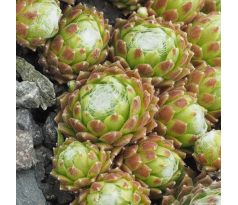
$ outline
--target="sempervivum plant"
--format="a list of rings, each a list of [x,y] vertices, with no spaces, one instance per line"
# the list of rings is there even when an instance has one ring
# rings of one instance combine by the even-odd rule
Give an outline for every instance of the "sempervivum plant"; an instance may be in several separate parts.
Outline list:
[[[203,12],[207,13],[215,11],[221,11],[221,0],[205,0],[205,5],[203,9]]]
[[[132,11],[136,10],[140,5],[140,2],[143,0],[108,0],[110,1],[118,8],[124,10],[124,13],[127,14]]]
[[[138,69],[140,74],[144,77],[153,77],[153,83],[163,85],[169,85],[189,74],[191,69],[193,68],[190,63],[193,54],[190,50],[191,44],[187,43],[186,33],[182,32],[179,25],[174,25],[170,22],[166,22],[159,18],[155,18],[154,16],[146,17],[142,17],[137,14],[133,14],[127,19],[117,19],[116,28],[112,37],[113,45],[111,51],[113,60],[120,60],[122,64],[133,69]]]
[[[203,169],[207,171],[216,171],[220,169],[221,161],[221,131],[219,130],[213,130],[205,134],[199,139],[196,142],[194,148],[194,153],[193,155],[197,162],[198,168],[198,169],[202,170]]]
[[[219,116],[220,118],[221,108],[221,71],[220,67],[213,67],[209,66],[204,63],[202,63],[189,75],[187,85],[187,90],[193,92],[197,94],[198,102],[200,105],[207,109],[207,110],[209,114],[209,120],[213,121],[214,123]]]
[[[90,142],[79,142],[72,138],[67,138],[64,143],[54,148],[53,169],[51,175],[57,178],[60,182],[60,189],[68,191],[79,191],[80,188],[87,187],[93,183],[98,175],[106,171],[110,168],[111,163],[110,156],[110,152],[106,152],[95,144],[91,144]]]
[[[220,42],[221,38],[220,19],[220,13],[212,12],[213,13],[206,14],[200,13],[194,20],[191,24],[189,24],[187,29],[188,39],[193,45],[192,44],[192,49],[194,53],[193,60],[199,62],[203,60],[205,60],[209,65],[214,66],[220,66],[221,64],[221,47]]]
[[[193,20],[204,5],[204,0],[153,0],[148,0],[146,5],[149,9],[149,13],[157,16],[161,16],[167,21],[179,22],[183,22],[187,23]]]
[[[154,89],[149,79],[142,79],[137,71],[125,70],[119,62],[117,62],[112,64],[108,62],[103,65],[94,66],[92,73],[85,75],[84,74],[80,75],[72,87],[76,87],[74,91],[63,94],[60,98],[61,106],[61,110],[56,118],[59,131],[67,137],[72,136],[82,140],[90,140],[94,142],[99,141],[119,147],[127,144],[131,141],[134,142],[143,137],[154,128],[156,124],[153,118],[155,113],[157,112],[157,103],[158,99],[154,96]]]
[[[102,174],[98,177],[97,181],[93,183],[89,189],[81,193],[79,197],[75,199],[71,205],[147,205],[151,204],[151,203],[148,197],[149,191],[147,188],[141,186],[140,183],[136,182],[132,176],[127,173],[123,172],[117,169],[111,171],[108,173]]]
[[[27,47],[35,51],[37,47],[45,45],[46,40],[52,37],[57,33],[58,29],[58,25],[61,15],[61,10],[58,4],[58,0],[17,0],[16,5],[16,38],[18,43],[22,46]]]
[[[204,177],[204,176],[203,172],[201,175],[197,177],[196,182],[194,185],[191,181],[182,181],[180,185],[173,194],[164,196],[163,200],[161,205],[220,205],[221,203],[221,183],[216,181],[212,181],[212,180],[208,175]]]
[[[108,43],[110,36],[110,32],[111,26],[108,25],[108,20],[104,19],[103,13],[96,11],[96,9],[87,7],[79,3],[76,7],[68,7],[65,12],[61,20],[60,24],[60,28],[58,34],[51,40],[47,42],[45,50],[42,57],[40,61],[51,75],[56,80],[60,83],[64,83],[70,80],[75,79],[80,71],[89,71],[89,66],[102,62],[106,58],[108,51]]]
[[[146,139],[139,142],[138,144],[127,147],[124,151],[121,158],[118,163],[122,168],[123,170],[128,172],[136,176],[136,179],[146,186],[150,187],[150,194],[152,198],[157,198],[161,197],[162,192],[168,188],[172,188],[185,174],[184,163],[182,159],[174,147],[172,141],[164,139],[163,137],[155,135],[151,135]],[[183,158],[184,154],[180,152]]]
[[[183,87],[179,87],[162,93],[159,97],[160,98],[159,105],[159,110],[156,117],[158,123],[158,127],[156,129],[159,134],[175,140],[178,144],[182,144],[183,147],[189,147],[193,145],[197,139],[207,131],[208,126],[205,118],[206,110],[197,103],[197,99],[194,93],[188,92]]]

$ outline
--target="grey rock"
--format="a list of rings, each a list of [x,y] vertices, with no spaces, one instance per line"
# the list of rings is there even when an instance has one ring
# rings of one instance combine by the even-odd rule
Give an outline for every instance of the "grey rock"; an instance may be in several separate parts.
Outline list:
[[[52,160],[51,159],[53,154],[51,150],[43,146],[41,146],[35,149],[36,157],[37,160],[36,167],[35,171],[38,184],[39,182],[40,184],[43,179],[44,181],[45,175],[45,174],[49,174],[52,168],[51,164],[52,162]],[[47,167],[50,167],[48,170]],[[46,173],[46,169],[47,169],[47,173]]]
[[[38,164],[39,163],[43,163],[45,167],[52,163],[51,159],[53,155],[53,154],[52,150],[49,149],[43,146],[39,146],[41,147],[35,148],[35,151]]]
[[[17,71],[20,75],[23,81],[25,81],[34,82],[39,89],[39,90],[41,97],[41,103],[40,105],[44,111],[45,109],[46,111],[47,107],[54,105],[56,101],[55,96],[54,88],[52,82],[45,76],[35,69],[33,65],[30,64],[22,58],[21,57],[17,57],[16,62],[16,67]]]
[[[17,80],[16,85],[16,103],[17,107],[30,108],[39,108],[39,107],[41,103],[41,99],[39,89],[34,82],[27,82],[29,81],[18,82]]]
[[[21,81],[21,75],[20,77],[19,73],[16,72],[16,79],[17,81]]]
[[[56,115],[56,113],[52,113],[54,112],[50,113],[45,122],[45,123],[43,127],[44,143],[46,147],[51,148],[56,146],[57,138],[57,126],[54,120],[54,119]]]
[[[21,130],[17,130],[16,133],[16,169],[19,170],[26,170],[30,168],[34,165],[36,161],[34,149],[33,144],[32,136],[30,132]]]
[[[38,125],[36,123],[33,118],[32,114],[31,113],[28,109],[17,109],[16,114],[16,125],[17,129],[24,130],[31,132],[31,137],[32,135],[34,145],[37,146],[41,144],[43,140],[43,135],[42,128]]]
[[[42,192],[38,187],[36,181],[34,173],[34,170],[26,170],[28,171],[17,172],[16,177],[16,205],[46,205],[46,201]]]

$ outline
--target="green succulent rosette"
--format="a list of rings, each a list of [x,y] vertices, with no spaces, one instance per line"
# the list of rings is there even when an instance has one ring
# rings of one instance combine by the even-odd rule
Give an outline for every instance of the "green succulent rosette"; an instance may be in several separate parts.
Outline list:
[[[216,11],[216,12],[221,11],[221,0],[205,0],[205,6],[204,6],[202,11],[205,13],[208,13]]]
[[[132,176],[118,169],[114,169],[108,173],[102,174],[98,177],[97,181],[93,183],[89,189],[81,193],[79,197],[75,199],[71,205],[147,205],[151,204],[150,200],[148,196],[150,191],[146,188],[141,186],[140,183],[136,182]]]
[[[192,51],[194,52],[193,61],[197,63],[199,63],[203,61],[203,60],[207,62],[210,66],[221,66],[221,32],[220,17],[220,13],[216,12],[211,12],[213,13],[206,14],[200,13],[194,20],[191,24],[189,24],[186,30],[188,35],[188,40],[193,44],[192,47]]]
[[[80,142],[72,138],[67,138],[63,144],[57,146],[54,150],[53,167],[51,175],[55,177],[59,180],[60,184],[60,188],[61,190],[78,192],[81,188],[89,187],[95,180],[97,176],[101,173],[108,171],[112,162],[110,158],[110,151],[105,151],[95,144],[91,144],[90,142]]]
[[[200,105],[207,109],[209,116],[209,120],[214,123],[218,120],[216,119],[219,118],[221,114],[221,71],[220,67],[213,67],[209,66],[204,63],[200,64],[202,65],[197,66],[195,70],[189,75],[188,80],[186,87],[188,91],[193,92],[197,94],[198,102]]]
[[[112,2],[113,5],[119,9],[122,9],[125,15],[126,14],[127,14],[133,11],[134,11],[139,8],[140,4],[141,1],[142,3],[142,0],[110,0],[108,1]]]
[[[159,97],[160,98],[159,105],[159,110],[155,118],[156,118],[158,125],[156,130],[159,134],[167,138],[172,139],[178,144],[179,144],[183,147],[190,147],[194,145],[195,141],[201,137],[201,135],[205,134],[208,128],[207,122],[205,117],[206,109],[197,104],[197,99],[194,93],[187,92],[184,87],[178,87],[162,93]]]
[[[121,166],[123,170],[131,174],[135,175],[136,179],[146,186],[150,187],[150,196],[153,198],[159,198],[163,195],[161,195],[166,189],[171,188],[180,180],[184,177],[185,173],[184,167],[184,163],[181,157],[184,157],[185,153],[177,152],[173,145],[173,142],[164,138],[160,136],[155,135],[151,135],[146,139],[139,142],[138,144],[130,146],[126,148],[122,155]]]
[[[213,181],[208,175],[204,177],[204,173],[203,173],[197,177],[195,185],[191,180],[185,180],[180,183],[179,187],[175,190],[173,194],[167,195],[164,196],[161,205],[220,205],[221,203],[221,185],[220,181]]]
[[[219,170],[221,165],[221,131],[219,130],[213,130],[205,134],[199,139],[195,143],[193,156],[197,163],[199,171],[200,170],[204,169],[206,171],[210,172]]]
[[[52,78],[56,80],[59,84],[65,83],[73,79],[75,79],[80,71],[91,71],[90,66],[100,63],[104,61],[108,53],[108,42],[110,38],[110,33],[111,27],[108,23],[108,20],[104,19],[103,13],[96,10],[95,7],[91,8],[84,6],[86,5],[79,4],[74,7],[68,7],[65,12],[60,22],[60,28],[58,34],[51,40],[47,42],[44,52],[39,62],[44,66],[45,70],[51,74]]]
[[[166,22],[159,18],[155,18],[154,16],[146,17],[142,17],[146,12],[144,11],[139,14],[134,14],[129,17],[129,19],[117,19],[116,28],[113,34],[112,39],[111,56],[114,61],[119,60],[124,65],[131,69],[138,69],[138,70],[142,77],[153,77],[153,84],[163,86],[173,85],[175,81],[177,81],[189,74],[193,67],[190,63],[193,54],[190,49],[191,45],[187,41],[186,34],[180,30],[180,25],[174,25],[170,22]]]
[[[37,47],[44,46],[47,39],[51,38],[57,33],[59,28],[58,24],[61,17],[61,10],[58,4],[58,0],[16,0],[16,35],[17,43],[23,47],[27,47],[32,50],[35,51]]]
[[[92,73],[84,75],[83,73],[79,76],[74,84],[74,91],[65,93],[60,97],[61,110],[56,118],[58,125],[58,130],[67,137],[74,137],[81,140],[90,140],[93,142],[102,142],[109,145],[118,146],[123,146],[131,142],[135,142],[139,139],[144,137],[146,133],[151,131],[156,125],[156,124],[153,118],[158,109],[157,108],[157,98],[154,94],[154,89],[149,79],[142,79],[137,71],[125,70],[119,62],[117,62],[112,64],[108,63],[101,65],[94,66]]]
[[[187,23],[192,21],[204,6],[204,0],[148,0],[146,4],[147,7],[150,15],[154,15],[159,17],[163,17],[166,21],[179,22],[183,22]]]

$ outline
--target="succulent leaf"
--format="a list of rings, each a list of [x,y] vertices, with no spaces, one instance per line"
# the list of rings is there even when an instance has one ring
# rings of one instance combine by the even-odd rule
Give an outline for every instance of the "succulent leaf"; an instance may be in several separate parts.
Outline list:
[[[217,11],[221,11],[221,0],[205,0],[205,5],[203,9],[201,10],[205,13],[208,13],[216,11],[219,12]]]

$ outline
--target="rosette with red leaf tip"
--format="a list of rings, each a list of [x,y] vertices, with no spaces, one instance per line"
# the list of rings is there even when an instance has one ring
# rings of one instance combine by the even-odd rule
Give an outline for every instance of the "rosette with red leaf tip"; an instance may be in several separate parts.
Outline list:
[[[96,10],[96,8],[90,8],[79,3],[76,7],[68,7],[65,12],[60,22],[60,28],[58,34],[51,40],[47,42],[43,55],[41,57],[40,62],[44,67],[46,71],[50,73],[53,78],[60,83],[65,83],[73,79],[75,79],[80,71],[91,71],[89,67],[92,65],[100,63],[104,61],[108,53],[108,42],[110,38],[110,33],[111,27],[108,23],[108,20],[104,19],[103,13]]]
[[[109,171],[109,173],[102,174],[98,177],[97,181],[93,183],[89,189],[81,193],[79,197],[75,199],[71,205],[110,205],[114,204],[121,205],[147,205],[152,204],[148,196],[149,194],[149,189],[142,187],[140,183],[134,180],[132,176],[118,169]]]
[[[204,0],[153,0],[148,0],[146,4],[148,8],[150,15],[154,15],[159,17],[163,17],[166,21],[179,22],[183,22],[187,23],[192,21],[203,7],[204,5]]]
[[[189,147],[193,145],[197,139],[201,137],[201,135],[205,134],[208,128],[207,122],[205,117],[206,109],[202,107],[197,103],[197,99],[194,93],[187,92],[184,87],[178,87],[180,88],[175,88],[168,91],[162,93],[159,97],[160,98],[159,105],[160,107],[158,112],[156,115],[158,126],[156,130],[159,134],[171,139],[172,139],[177,143],[182,145],[182,147]]]
[[[203,60],[207,62],[210,66],[221,66],[221,36],[220,13],[218,12],[211,12],[213,13],[206,14],[200,13],[194,20],[191,24],[189,24],[186,30],[188,35],[188,41],[192,43],[193,44],[191,49],[194,52],[193,61],[197,63],[202,62]]]
[[[170,86],[190,73],[193,68],[190,62],[193,55],[192,51],[190,50],[191,44],[188,43],[186,34],[180,30],[180,25],[164,21],[160,18],[155,18],[154,16],[146,17],[142,17],[146,12],[142,9],[141,13],[131,15],[128,19],[117,19],[116,28],[112,37],[112,43],[113,47],[110,48],[111,57],[113,61],[119,60],[123,65],[131,69],[137,69],[142,77],[152,77],[153,81],[152,81],[155,86]]]
[[[118,147],[123,146],[129,143],[133,143],[142,138],[156,126],[154,116],[157,111],[157,105],[158,99],[154,94],[154,88],[149,79],[142,79],[137,70],[125,70],[119,62],[117,62],[112,64],[108,63],[101,65],[94,66],[92,73],[81,73],[75,82],[73,83],[75,88],[74,91],[65,93],[59,98],[61,106],[61,110],[58,114],[56,118],[58,125],[58,130],[67,137],[74,137],[80,140],[89,140],[93,142],[102,142],[106,144]]]
[[[60,184],[60,188],[61,190],[78,192],[82,188],[89,187],[95,180],[97,176],[101,173],[108,171],[112,162],[110,158],[110,151],[105,151],[99,147],[95,144],[91,144],[90,142],[80,142],[72,138],[67,138],[65,142],[54,149],[53,167],[51,175],[55,177],[59,180]]]
[[[59,26],[59,21],[61,17],[61,10],[59,6],[59,2],[56,0],[16,0],[16,35],[17,43],[22,46],[27,47],[34,51],[35,51],[37,47],[40,47],[45,45],[46,40],[54,36],[58,32]]]
[[[207,109],[208,113],[207,118],[213,123],[217,122],[217,120],[220,116],[221,112],[221,68],[219,67],[212,67],[207,65],[203,62],[201,65],[197,66],[195,70],[189,75],[188,80],[186,87],[188,91],[192,92],[197,94],[198,102],[200,105]]]
[[[155,135],[151,135],[146,139],[139,142],[138,144],[127,147],[122,154],[121,158],[117,164],[125,171],[131,174],[135,175],[136,179],[146,186],[150,187],[150,194],[152,198],[160,198],[165,190],[173,188],[179,180],[183,178],[185,174],[183,158],[185,157],[185,154],[180,151],[176,150],[171,140],[167,140],[160,136]]]

